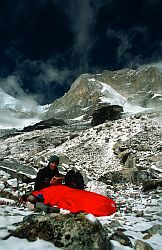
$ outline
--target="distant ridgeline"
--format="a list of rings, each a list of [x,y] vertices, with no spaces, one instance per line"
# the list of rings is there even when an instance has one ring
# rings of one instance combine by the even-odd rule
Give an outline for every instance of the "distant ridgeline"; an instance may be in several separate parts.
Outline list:
[[[14,133],[17,131],[15,128],[11,128],[13,129],[0,129],[0,137],[6,136]]]

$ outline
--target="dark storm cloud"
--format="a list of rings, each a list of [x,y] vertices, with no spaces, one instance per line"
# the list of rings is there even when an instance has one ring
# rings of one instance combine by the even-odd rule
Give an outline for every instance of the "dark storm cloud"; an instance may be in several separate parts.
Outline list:
[[[27,59],[29,60],[24,60],[21,64],[17,65],[17,70],[14,74],[20,77],[22,83],[24,82],[28,83],[26,91],[29,93],[29,90],[35,94],[31,94],[37,102],[42,103],[48,103],[52,102],[52,100],[56,99],[60,96],[61,96],[63,92],[67,91],[68,88],[69,90],[69,85],[67,82],[67,78],[68,80],[71,75],[71,71],[66,67],[62,68],[64,67],[59,68],[59,66],[57,66],[56,62],[51,59],[50,59],[46,61],[39,60],[35,61],[31,60]]]
[[[65,80],[68,76],[70,72],[69,71],[69,70],[65,68],[60,70],[58,68],[54,68],[52,64],[49,63],[51,62],[45,63],[42,62],[40,66],[41,71],[37,78],[37,81],[42,82],[40,83],[48,84],[48,83],[53,81],[57,82],[61,84],[63,84]]]
[[[18,68],[18,72],[23,78],[23,74],[25,74],[25,70],[29,69],[28,70],[30,75],[30,71],[33,76],[33,84],[35,81],[35,83],[39,82],[39,84],[38,88],[40,87],[41,89],[41,85],[46,85],[44,86],[48,87],[48,83],[53,82],[57,82],[61,84],[62,84],[71,72],[65,67],[60,69],[56,67],[52,60],[43,61],[39,60],[35,61],[32,61],[28,59],[29,60],[25,60]]]
[[[126,67],[137,67],[143,64],[154,63],[161,61],[162,49],[162,4],[161,0],[137,0],[135,1],[125,0],[41,0],[37,1],[33,0],[0,0],[0,78],[8,83],[8,79],[15,77],[15,86],[13,89],[12,84],[8,84],[8,93],[12,93],[15,87],[15,94],[20,96],[21,90],[23,95],[31,93],[33,97],[41,103],[48,103],[62,95],[67,91],[71,84],[80,73],[91,72],[99,72],[105,69],[113,70]],[[1,80],[0,86],[2,86]]]
[[[106,33],[108,38],[113,40],[115,41],[116,40],[118,44],[116,48],[116,58],[118,62],[126,66],[131,68],[135,66],[140,66],[142,62],[141,53],[134,55],[133,56],[131,52],[133,48],[135,50],[136,43],[134,41],[136,36],[143,37],[143,38],[141,39],[146,40],[148,36],[148,32],[147,28],[143,27],[135,27],[130,29],[126,32],[122,30],[117,30],[110,29],[108,28]]]

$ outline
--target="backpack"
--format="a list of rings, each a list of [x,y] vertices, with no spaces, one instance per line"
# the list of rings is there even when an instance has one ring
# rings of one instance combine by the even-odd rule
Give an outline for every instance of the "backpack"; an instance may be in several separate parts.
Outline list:
[[[83,190],[85,185],[84,182],[84,180],[82,174],[78,171],[74,172],[76,171],[72,169],[73,170],[69,170],[66,175],[65,178],[65,185],[69,187]]]

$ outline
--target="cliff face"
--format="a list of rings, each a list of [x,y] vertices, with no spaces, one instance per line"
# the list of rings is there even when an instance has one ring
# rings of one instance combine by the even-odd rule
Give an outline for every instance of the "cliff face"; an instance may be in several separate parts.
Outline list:
[[[55,116],[57,117],[61,117],[67,119],[71,119],[90,113],[93,111],[99,99],[100,94],[102,88],[98,81],[89,81],[92,77],[92,75],[84,74],[86,75],[81,75],[72,85],[70,90],[62,97],[57,100],[52,104],[47,113],[47,117]]]
[[[153,105],[153,104],[157,104],[157,105],[161,103],[160,96],[160,94],[162,98],[162,73],[159,69],[154,67],[147,66],[145,67],[141,67],[136,70],[129,69],[125,69],[112,72],[106,70],[101,73],[103,74],[96,75],[96,79],[100,81],[107,82],[105,83],[109,84],[117,91],[122,95],[123,95],[130,101],[136,104],[138,104],[145,107],[149,107]],[[157,98],[157,93],[159,96],[159,98]]]
[[[153,107],[159,107],[162,103],[162,72],[156,68],[147,66],[148,67],[142,67],[136,70],[128,69],[119,70],[115,71],[110,71],[106,70],[99,74],[84,74],[77,78],[75,82],[72,85],[70,90],[62,97],[55,101],[50,107],[46,114],[46,118],[54,117],[58,118],[69,119],[73,119],[77,118],[81,116],[85,118],[92,115],[93,111],[99,107],[105,104],[111,104],[124,106],[126,102],[146,108]]]

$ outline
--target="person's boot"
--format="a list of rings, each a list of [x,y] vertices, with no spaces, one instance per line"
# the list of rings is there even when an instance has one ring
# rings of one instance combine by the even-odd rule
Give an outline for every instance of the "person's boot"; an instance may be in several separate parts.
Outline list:
[[[49,209],[50,213],[60,213],[60,208],[56,207],[55,205],[54,207],[50,207],[50,211]]]
[[[36,212],[40,212],[44,211],[45,213],[49,213],[49,206],[46,205],[41,202],[36,202],[34,210]]]

